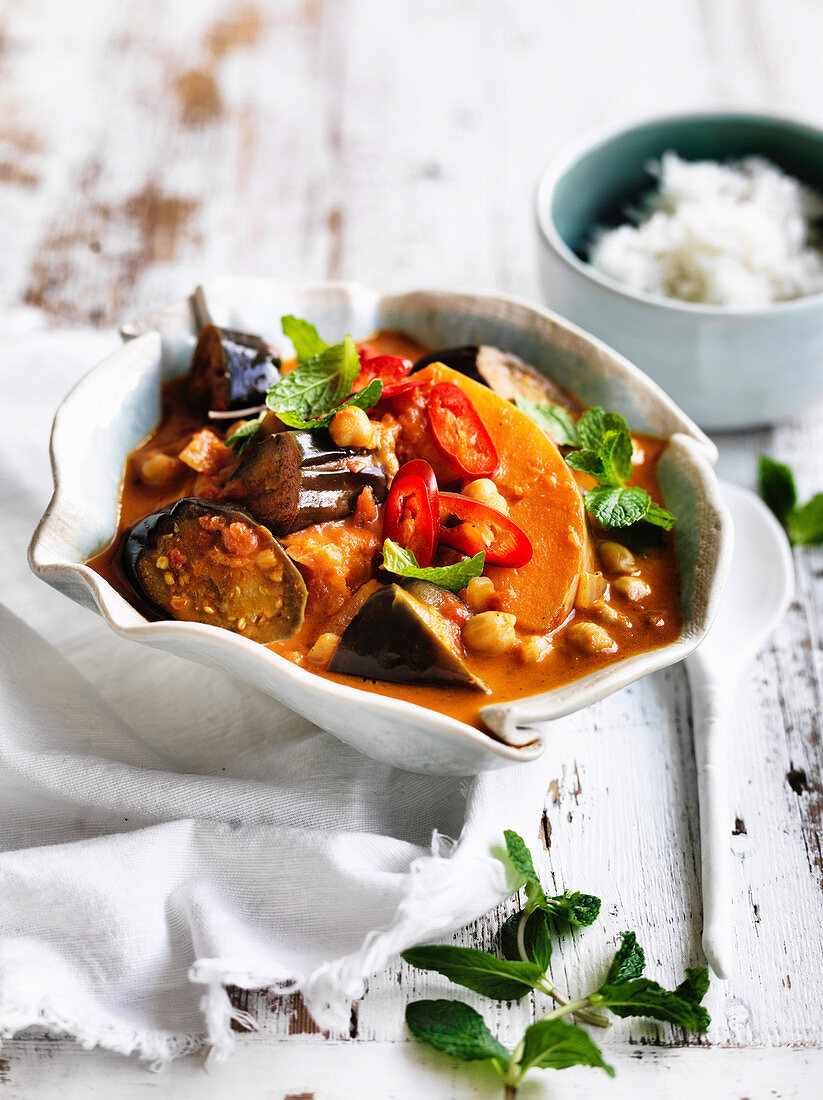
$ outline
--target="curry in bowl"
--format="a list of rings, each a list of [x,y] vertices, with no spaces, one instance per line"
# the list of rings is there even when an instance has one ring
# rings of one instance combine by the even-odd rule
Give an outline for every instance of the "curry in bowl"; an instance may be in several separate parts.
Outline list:
[[[679,580],[670,531],[676,519],[664,508],[655,470],[666,441],[630,432],[622,417],[598,408],[584,410],[575,397],[502,348],[472,346],[431,350],[399,332],[380,331],[358,345],[350,338],[329,347],[309,323],[287,316],[282,324],[298,358],[285,362],[259,338],[206,324],[200,331],[188,375],[164,383],[162,422],[127,458],[115,538],[88,563],[148,618],[203,622],[232,631],[327,679],[420,704],[482,729],[481,706],[541,694],[628,656],[670,644],[680,635]]]

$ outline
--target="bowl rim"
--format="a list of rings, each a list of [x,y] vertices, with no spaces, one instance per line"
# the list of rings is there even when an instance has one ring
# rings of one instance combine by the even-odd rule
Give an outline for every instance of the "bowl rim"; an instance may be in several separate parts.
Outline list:
[[[541,238],[572,271],[614,296],[632,301],[639,306],[708,318],[746,319],[776,316],[793,312],[810,311],[823,305],[823,290],[797,298],[770,303],[762,306],[736,307],[690,302],[641,291],[597,270],[594,266],[579,258],[560,235],[551,212],[554,193],[560,181],[584,156],[610,142],[651,126],[687,121],[735,121],[762,122],[801,132],[823,145],[823,128],[810,121],[786,112],[736,109],[705,109],[647,115],[617,124],[610,124],[590,129],[582,135],[567,142],[549,159],[539,174],[534,194],[536,222]]]
[[[539,757],[545,742],[528,724],[553,720],[597,701],[648,673],[672,665],[692,652],[707,633],[716,612],[731,555],[731,526],[713,468],[717,450],[701,430],[688,419],[657,384],[618,353],[545,307],[514,296],[485,292],[455,292],[438,288],[379,294],[354,281],[319,282],[262,279],[258,281],[291,289],[346,292],[354,299],[365,292],[374,296],[375,303],[418,295],[454,302],[459,299],[520,306],[583,338],[597,349],[605,349],[634,383],[656,398],[662,408],[677,413],[680,423],[668,440],[687,451],[697,490],[718,520],[718,546],[703,616],[669,645],[636,654],[545,693],[484,706],[480,714],[495,736],[427,706],[328,680],[241,636],[204,624],[173,620],[147,621],[111,584],[82,561],[58,560],[48,548],[66,538],[65,508],[75,498],[67,487],[63,460],[72,422],[99,375],[122,358],[140,351],[157,356],[161,354],[162,336],[151,324],[153,318],[189,304],[190,299],[179,300],[123,326],[124,344],[88,371],[67,394],[56,411],[51,433],[50,452],[54,493],[32,537],[27,557],[33,572],[49,583],[81,582],[109,627],[122,637],[169,649],[175,638],[190,637],[265,668],[273,668],[297,688],[365,705],[390,721],[407,716],[445,739],[462,741],[474,751],[522,764]],[[242,285],[243,277],[211,280],[206,286]]]

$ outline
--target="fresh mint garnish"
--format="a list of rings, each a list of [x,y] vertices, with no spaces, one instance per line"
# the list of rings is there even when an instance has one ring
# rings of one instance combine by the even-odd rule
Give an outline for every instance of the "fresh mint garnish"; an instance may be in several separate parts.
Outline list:
[[[466,1061],[488,1059],[500,1073],[507,1100],[514,1098],[525,1074],[532,1069],[563,1069],[578,1065],[597,1067],[614,1077],[614,1069],[606,1063],[598,1046],[579,1024],[608,1027],[605,1009],[620,1017],[645,1016],[703,1033],[711,1021],[701,1002],[709,987],[707,968],[687,968],[684,980],[673,992],[641,976],[646,960],[633,932],[624,932],[603,984],[593,992],[571,1000],[559,992],[547,974],[552,954],[552,936],[561,926],[591,924],[600,912],[600,900],[592,895],[568,891],[556,897],[547,897],[534,867],[532,855],[522,838],[513,830],[505,830],[506,854],[499,857],[518,872],[532,906],[510,917],[501,928],[501,946],[506,959],[479,950],[443,945],[425,945],[405,951],[402,958],[421,969],[437,971],[456,983],[497,1000],[516,1000],[531,990],[551,996],[558,1006],[527,1028],[512,1054],[492,1035],[481,1015],[469,1006],[457,1000],[432,1000],[410,1003],[405,1014],[411,1033],[438,1049]],[[563,1019],[574,1016],[578,1025]]]
[[[656,982],[646,978],[638,978],[613,985],[605,984],[595,993],[589,996],[588,1003],[596,1007],[605,1007],[615,1014],[622,1017],[638,1016],[654,1018],[700,1032],[705,1032],[710,1022],[710,1017],[704,1007],[665,989]]]
[[[615,1076],[615,1070],[604,1061],[600,1050],[583,1028],[559,1019],[544,1018],[529,1026],[524,1034],[521,1052],[517,1062],[516,1084],[520,1081],[527,1071],[532,1068],[564,1069],[579,1065],[601,1068],[611,1077]]]
[[[281,317],[281,324],[283,333],[293,344],[296,357],[301,364],[323,353],[329,346],[319,337],[315,326],[304,320],[291,315]]]
[[[793,473],[787,465],[777,462],[768,456],[760,455],[758,477],[760,495],[785,529],[792,545],[820,545],[823,541],[823,493],[818,493],[803,505],[797,505],[797,491]]]
[[[257,432],[264,414],[260,414],[257,418],[247,421],[243,424],[233,433],[225,441],[226,446],[231,446],[234,457],[240,457],[243,453]]]
[[[545,973],[549,968],[552,952],[551,932],[549,926],[547,913],[539,908],[530,913],[518,912],[511,915],[503,924],[500,934],[500,947],[505,959],[527,961],[537,963]]]
[[[299,366],[272,386],[266,396],[267,407],[273,411],[283,423],[292,428],[311,430],[327,426],[335,414],[343,408],[350,406],[368,409],[376,404],[382,392],[382,382],[377,378],[356,394],[351,394],[352,386],[360,370],[360,361],[354,341],[347,335],[341,344],[327,346],[319,338],[313,326],[289,316],[283,318],[284,331],[292,340],[298,352]]]
[[[560,406],[536,403],[522,396],[516,396],[514,402],[517,408],[524,413],[538,425],[545,433],[549,435],[558,446],[566,446],[575,447],[579,445],[578,432],[573,418],[566,408]]]
[[[412,551],[401,547],[390,539],[385,539],[383,546],[383,565],[386,570],[402,577],[427,581],[455,593],[466,587],[471,579],[482,575],[485,561],[485,552],[481,551],[477,555],[449,566],[437,567],[420,567]]]
[[[435,971],[457,984],[486,996],[500,1000],[518,1000],[534,989],[543,976],[544,971],[542,967],[534,963],[504,960],[481,950],[448,945],[428,945],[409,949],[402,953],[402,959],[419,969]]]
[[[592,477],[597,483],[597,487],[587,492],[585,499],[586,510],[605,528],[626,528],[641,522],[667,530],[674,526],[675,518],[673,514],[653,501],[644,489],[626,485],[632,473],[632,444],[630,432],[624,418],[618,414],[595,407],[586,411],[580,418],[576,426],[579,448],[566,455],[566,461],[569,466]]]
[[[637,944],[635,932],[626,931],[622,935],[622,940],[607,974],[606,983],[610,985],[617,985],[640,977],[645,967],[645,955],[643,949]]]
[[[455,1000],[438,999],[413,1002],[408,1005],[406,1011],[406,1022],[412,1034],[436,1048],[465,1061],[484,1060],[490,1059],[496,1062],[501,1072],[506,1072],[510,1059],[509,1051],[491,1034],[482,1017],[478,1012],[463,1002]]]

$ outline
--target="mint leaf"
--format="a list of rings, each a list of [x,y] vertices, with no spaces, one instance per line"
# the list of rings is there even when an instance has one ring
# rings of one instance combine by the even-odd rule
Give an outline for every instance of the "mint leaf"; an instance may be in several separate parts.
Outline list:
[[[600,407],[595,406],[585,411],[580,418],[577,424],[577,429],[581,448],[588,450],[600,451],[605,435],[614,432],[628,437],[630,444],[631,438],[627,423],[623,417],[616,413],[606,411]],[[625,476],[630,476],[630,468]]]
[[[598,452],[590,450],[578,450],[568,454],[565,459],[567,465],[594,478],[598,483],[606,477],[603,461]]]
[[[586,495],[584,501],[586,509],[604,528],[614,528],[627,527],[645,518],[652,500],[646,491],[637,487],[629,488],[608,488],[602,487],[590,490]]]
[[[823,543],[823,493],[818,493],[803,505],[798,505],[795,481],[791,470],[787,465],[777,462],[768,456],[760,455],[758,470],[758,487],[761,496],[786,530],[792,545],[817,545]]]
[[[420,567],[413,553],[389,539],[385,539],[383,546],[383,565],[386,570],[403,577],[425,580],[453,592],[458,592],[465,588],[471,579],[482,575],[485,561],[485,552],[481,551],[477,555],[449,566],[437,567]]]
[[[517,1000],[531,991],[544,975],[543,969],[535,963],[502,960],[480,950],[447,945],[425,945],[409,949],[402,953],[402,958],[411,965],[423,970],[434,970],[456,983],[488,997],[500,1000]]]
[[[785,528],[788,524],[789,519],[797,504],[797,491],[793,474],[788,465],[780,463],[766,455],[760,455],[758,467],[758,486],[760,495],[779,521]]]
[[[545,908],[546,897],[535,869],[530,851],[522,838],[514,830],[504,830],[504,836],[508,855],[511,862],[520,875],[524,878],[527,891],[527,901],[526,908],[529,912],[537,906]]]
[[[309,359],[277,382],[267,393],[266,404],[287,426],[299,428],[324,426],[350,394],[353,381],[359,372],[360,364],[357,350],[351,337],[347,336],[343,343],[326,348],[322,353]],[[370,385],[356,396],[367,395],[364,400],[371,400]]]
[[[590,926],[596,920],[599,915],[601,907],[601,899],[591,894],[565,891],[563,895],[546,898],[545,910],[554,917],[564,919],[570,924],[576,926]]]
[[[569,412],[561,406],[536,403],[518,394],[515,398],[515,405],[539,426],[559,446],[578,446],[579,442],[577,430],[574,420]]]
[[[606,985],[618,985],[640,977],[645,967],[645,955],[643,949],[637,944],[635,932],[622,932],[622,940],[609,969],[606,979]]]
[[[540,966],[544,972],[549,969],[552,953],[552,946],[547,913],[541,909],[535,909],[530,913],[518,912],[509,917],[502,926],[500,936],[500,946],[505,959],[522,961],[518,940],[518,935],[521,919],[525,920],[523,937],[526,959]]]
[[[406,1023],[413,1035],[439,1050],[466,1061],[490,1059],[494,1061],[501,1072],[505,1072],[510,1060],[509,1052],[490,1032],[480,1014],[462,1001],[439,999],[413,1002],[406,1007]]]
[[[709,986],[709,978],[708,969],[704,967],[695,968],[687,967],[685,971],[686,977],[675,989],[675,994],[685,1000],[699,1004],[707,993]]]
[[[675,516],[666,509],[659,505],[654,501],[650,501],[648,509],[643,519],[644,523],[648,523],[666,530],[671,530],[676,521]]]
[[[323,353],[329,347],[319,336],[315,327],[308,322],[291,315],[286,315],[281,318],[282,331],[294,346],[296,357],[301,364]]]
[[[241,456],[257,432],[262,419],[262,415],[254,419],[247,421],[243,424],[233,433],[225,441],[226,446],[231,446],[234,457]]]
[[[588,999],[592,1007],[607,1007],[619,1017],[637,1016],[654,1018],[700,1032],[705,1032],[710,1022],[709,1014],[703,1006],[664,989],[656,982],[642,977],[616,984],[605,984]]]
[[[793,545],[818,545],[823,543],[823,493],[818,493],[805,504],[793,510],[789,517],[788,526],[789,538]]]
[[[560,1070],[577,1065],[584,1065],[600,1068],[613,1078],[615,1070],[605,1062],[599,1049],[585,1030],[577,1025],[567,1023],[560,1019],[542,1019],[527,1028],[524,1035],[522,1052],[518,1061],[518,1081],[530,1068],[548,1068]]]

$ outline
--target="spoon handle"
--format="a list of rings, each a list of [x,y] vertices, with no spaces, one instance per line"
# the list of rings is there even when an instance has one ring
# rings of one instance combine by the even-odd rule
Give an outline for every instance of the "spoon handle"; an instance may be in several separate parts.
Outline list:
[[[696,763],[701,843],[701,870],[703,909],[703,926],[702,943],[705,956],[716,976],[722,980],[728,977],[733,955],[731,909],[731,826],[728,801],[726,724],[726,692],[724,686],[696,655],[686,662],[692,690],[693,732]]]

